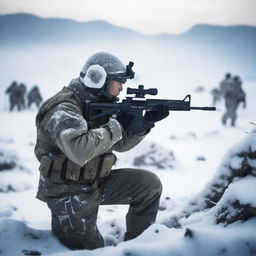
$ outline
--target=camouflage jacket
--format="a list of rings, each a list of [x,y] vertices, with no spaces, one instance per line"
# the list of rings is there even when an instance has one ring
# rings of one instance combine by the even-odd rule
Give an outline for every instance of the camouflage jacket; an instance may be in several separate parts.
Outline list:
[[[78,79],[73,79],[68,87],[64,87],[60,92],[43,103],[39,110],[36,118],[37,134],[37,140],[35,150],[35,154],[40,163],[40,179],[37,197],[42,200],[48,197],[57,196],[77,190],[88,190],[92,189],[96,181],[107,176],[116,159],[111,150],[122,152],[129,150],[139,143],[146,135],[133,135],[129,128],[123,130],[121,126],[115,119],[109,118],[105,118],[91,122],[87,122],[84,104],[81,99],[88,100],[94,102],[101,100],[83,86]]]

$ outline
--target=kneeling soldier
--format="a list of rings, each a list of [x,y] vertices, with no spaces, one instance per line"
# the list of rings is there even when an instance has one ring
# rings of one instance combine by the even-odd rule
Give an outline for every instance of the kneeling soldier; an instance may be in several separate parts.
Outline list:
[[[70,84],[41,105],[36,118],[37,138],[35,150],[36,157],[40,162],[40,177],[37,198],[47,203],[52,215],[52,230],[61,242],[70,248],[77,249],[94,249],[104,246],[104,241],[96,225],[98,209],[99,205],[130,204],[129,210],[126,216],[127,229],[124,240],[133,239],[139,235],[154,222],[157,214],[162,187],[161,183],[156,175],[148,171],[128,168],[111,170],[116,160],[116,156],[112,151],[124,152],[129,150],[138,144],[150,130],[153,123],[166,117],[169,113],[167,109],[163,107],[156,111],[149,111],[144,114],[145,130],[140,134],[133,134],[129,126],[132,117],[122,112],[115,120],[111,117],[104,117],[90,122],[86,117],[86,102],[114,102],[118,100],[117,96],[122,90],[122,86],[128,78],[132,80],[134,73],[129,65],[125,67],[119,59],[111,54],[102,51],[91,56],[85,64],[79,78],[72,80]]]

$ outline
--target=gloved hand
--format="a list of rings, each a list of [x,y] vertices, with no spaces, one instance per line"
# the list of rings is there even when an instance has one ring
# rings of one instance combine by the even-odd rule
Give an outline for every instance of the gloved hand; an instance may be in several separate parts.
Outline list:
[[[145,113],[144,118],[144,122],[147,123],[154,123],[159,121],[165,118],[169,115],[169,111],[167,106],[162,104],[158,104],[154,110],[148,111]]]
[[[123,112],[121,113],[117,116],[117,120],[122,126],[125,131],[129,125],[130,125],[134,118],[135,117],[131,114],[129,114],[127,113]]]

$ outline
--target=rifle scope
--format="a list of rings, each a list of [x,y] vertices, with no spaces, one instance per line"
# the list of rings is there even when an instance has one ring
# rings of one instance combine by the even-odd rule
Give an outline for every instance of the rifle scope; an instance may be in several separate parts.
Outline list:
[[[139,85],[138,88],[129,88],[128,86],[127,90],[127,94],[135,94],[135,97],[140,98],[144,98],[146,94],[151,95],[157,95],[158,91],[156,88],[144,89],[144,86],[143,85]]]

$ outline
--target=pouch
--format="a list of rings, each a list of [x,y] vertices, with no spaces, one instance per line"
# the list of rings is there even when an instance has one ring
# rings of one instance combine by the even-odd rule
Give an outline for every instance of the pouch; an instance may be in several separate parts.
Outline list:
[[[103,155],[102,163],[100,172],[99,177],[102,178],[107,177],[110,173],[111,169],[115,163],[117,159],[116,155],[112,153],[108,154]]]
[[[42,176],[47,177],[50,175],[52,164],[52,159],[47,155],[43,155],[40,160],[40,165],[39,170]]]
[[[63,181],[62,176],[63,170],[64,172],[63,166],[66,159],[67,158],[63,155],[56,155],[55,157],[54,155],[53,161],[51,175],[51,181],[54,182],[58,183],[60,182],[62,183]]]
[[[80,177],[81,169],[82,168],[78,165],[69,160],[67,160],[66,164],[66,168],[65,177],[67,180],[78,181]]]

